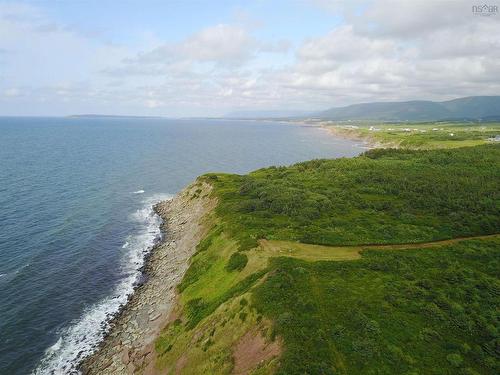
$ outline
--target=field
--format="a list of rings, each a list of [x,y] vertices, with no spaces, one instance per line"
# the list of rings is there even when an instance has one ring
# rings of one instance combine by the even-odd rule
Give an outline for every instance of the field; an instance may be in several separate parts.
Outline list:
[[[449,148],[472,146],[493,143],[496,136],[500,134],[500,123],[441,122],[431,123],[369,123],[365,122],[353,123],[345,123],[321,122],[321,125],[334,133],[351,138],[359,139],[386,147],[395,147],[417,149],[426,149]]]
[[[407,150],[372,150],[357,158],[311,161],[290,166],[265,168],[246,175],[211,174],[200,177],[200,181],[209,182],[219,203],[207,221],[209,232],[199,245],[178,291],[178,305],[170,323],[157,341],[158,367],[167,373],[338,374],[494,374],[499,372],[498,331],[500,288],[498,273],[500,266],[499,246],[500,208],[498,188],[500,179],[500,145],[423,151]]]

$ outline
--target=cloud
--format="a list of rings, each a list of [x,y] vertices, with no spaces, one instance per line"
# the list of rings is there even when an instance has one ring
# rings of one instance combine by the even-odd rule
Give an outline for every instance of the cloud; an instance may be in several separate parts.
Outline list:
[[[259,43],[259,46],[258,50],[262,52],[273,53],[285,53],[289,51],[291,47],[291,43],[287,40],[282,39],[282,40],[275,41],[269,42],[263,42]]]
[[[297,51],[295,64],[281,74],[281,84],[297,91],[304,90],[318,94],[322,101],[330,101],[331,105],[351,104],[360,101],[402,100],[409,99],[444,99],[465,95],[498,94],[500,90],[500,23],[498,17],[477,17],[472,14],[470,2],[396,2],[376,1],[365,7],[362,13],[354,16],[352,10],[346,17],[347,23],[332,30],[326,35],[308,40]],[[344,11],[336,8],[330,2],[330,10]]]
[[[242,27],[220,24],[213,27],[207,28],[194,35],[187,39],[175,49],[182,57],[192,60],[201,61],[210,61],[225,64],[238,63],[250,59],[255,49],[255,40],[249,36],[247,32]]]
[[[355,34],[352,25],[346,25],[338,28],[324,36],[307,41],[298,51],[298,57],[302,60],[315,61],[328,60],[335,61],[342,63],[354,60],[363,60],[367,58],[379,58],[393,54],[396,46],[393,41],[386,39],[374,39],[367,36]]]
[[[166,43],[148,52],[139,54],[138,56],[132,59],[127,60],[125,62],[143,64],[169,63],[177,61],[206,62],[211,62],[223,65],[239,64],[251,58],[255,50],[255,42],[242,27],[219,24],[212,27],[206,28],[178,43]]]
[[[62,24],[58,24],[49,18],[37,8],[23,4],[9,3],[0,3],[0,49],[8,52],[2,54],[2,61],[4,65],[2,73],[6,79],[3,83],[7,85],[27,86],[40,85],[50,85],[60,82],[78,81],[92,78],[96,69],[101,69],[100,64],[115,64],[128,54],[123,48],[90,38],[83,34]]]
[[[7,97],[17,97],[22,95],[22,91],[17,88],[8,88],[4,90],[3,94]]]
[[[360,17],[349,16],[349,22],[353,24],[358,32],[363,32],[371,35],[391,37],[391,38],[402,39],[417,37],[427,34],[431,34],[437,30],[443,29],[454,28],[462,24],[474,22],[472,12],[472,8],[473,2],[469,0],[441,1],[408,1],[386,0],[375,0]]]
[[[265,42],[255,39],[244,28],[228,25],[217,25],[200,31],[177,43],[169,43],[127,61],[122,68],[130,74],[160,75],[166,79],[155,93],[169,97],[168,85],[175,85],[178,96],[183,96],[188,103],[198,103],[199,107],[208,106],[246,108],[320,108],[366,101],[421,99],[445,99],[466,95],[496,94],[500,91],[499,20],[476,17],[472,14],[470,2],[409,2],[376,1],[338,6],[339,2],[324,2],[320,4],[324,9],[343,14],[346,21],[324,35],[304,40],[295,51],[293,62],[267,67],[250,65],[265,52],[287,53],[291,45],[286,42]],[[208,69],[199,68],[205,64],[211,65]]]
[[[109,93],[106,84],[107,79],[102,79],[97,73],[109,64],[118,64],[130,51],[106,42],[54,21],[38,8],[33,6],[15,3],[0,3],[0,114],[57,114],[64,113],[71,108],[69,101],[77,107],[80,102],[90,107]]]
[[[217,24],[217,25],[205,28],[176,43],[164,43],[146,52],[139,53],[135,56],[124,59],[121,65],[105,68],[103,72],[112,75],[119,75],[123,74],[148,76],[188,74],[201,68],[232,69],[239,68],[254,59],[261,53],[286,53],[291,46],[286,40],[270,41],[260,41],[255,38],[242,26],[226,24]]]
[[[333,20],[342,19],[327,32],[305,39],[284,40],[276,37],[274,31],[266,31],[265,23],[242,11],[231,22],[219,23],[186,34],[175,40],[162,39],[152,30],[139,30],[130,38],[136,42],[117,44],[105,40],[94,30],[83,32],[56,21],[35,6],[11,3],[0,5],[0,113],[17,110],[46,111],[53,113],[106,113],[184,115],[219,115],[234,109],[289,109],[312,110],[365,101],[420,99],[447,99],[460,96],[498,94],[500,90],[500,16],[478,17],[472,14],[470,2],[381,1],[340,3],[336,1],[316,0],[323,12],[331,12]],[[302,25],[284,25],[279,28],[293,35],[296,30],[285,29]]]

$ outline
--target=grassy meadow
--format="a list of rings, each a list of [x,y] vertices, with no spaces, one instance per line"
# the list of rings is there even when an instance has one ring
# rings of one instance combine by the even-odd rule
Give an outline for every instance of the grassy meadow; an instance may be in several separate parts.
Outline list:
[[[416,149],[433,149],[467,147],[491,143],[494,143],[493,139],[500,134],[500,123],[460,122],[405,123],[375,123],[367,122],[349,123],[321,122],[322,126],[337,134],[353,138],[359,138],[371,143],[382,145],[385,147],[392,147]]]

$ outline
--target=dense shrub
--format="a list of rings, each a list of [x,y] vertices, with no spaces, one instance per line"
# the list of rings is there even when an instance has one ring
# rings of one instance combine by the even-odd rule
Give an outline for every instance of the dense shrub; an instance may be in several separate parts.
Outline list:
[[[259,256],[259,251],[247,251],[258,246],[260,239],[298,241],[328,245],[406,243],[498,233],[500,225],[498,184],[500,180],[500,146],[492,145],[461,149],[432,151],[372,150],[354,159],[315,160],[288,167],[270,167],[244,176],[219,174],[208,176],[219,202],[216,213],[217,224],[202,242],[179,288],[189,298],[184,303],[186,329],[192,329],[230,298],[239,297],[239,312],[231,317],[249,323],[249,309],[257,309],[258,322],[265,318],[274,323],[268,337],[283,339],[283,353],[280,361],[279,374],[492,374],[500,373],[498,348],[499,336],[499,298],[500,241],[498,236],[454,243],[434,248],[417,248],[402,250],[362,250],[362,259],[350,261],[305,261],[288,257],[271,258],[268,265],[251,272],[248,257]],[[203,280],[214,277],[224,286],[216,291],[211,284],[205,290]],[[221,238],[235,248],[218,247]],[[250,303],[240,297],[251,292]],[[235,274],[246,267],[245,274]]]
[[[268,276],[255,290],[253,300],[258,312],[273,320],[276,333],[284,338],[286,347],[279,375],[335,373],[334,368],[345,374],[395,374],[414,373],[434,375],[449,374],[496,374],[500,369],[500,358],[496,349],[499,338],[497,309],[500,304],[498,272],[500,268],[500,239],[496,237],[490,239],[467,241],[435,249],[391,250],[372,250],[364,252],[362,260],[342,262],[327,261],[309,262],[291,258],[277,258],[272,261]],[[372,265],[381,263],[387,265],[382,269]],[[320,368],[330,369],[321,373]]]
[[[500,225],[500,198],[498,186],[500,179],[500,145],[485,145],[474,147],[445,150],[417,151],[394,149],[371,150],[356,159],[315,160],[301,163],[288,167],[274,167],[262,169],[245,176],[220,174],[218,180],[213,182],[220,201],[217,211],[229,233],[239,241],[242,251],[256,246],[256,240],[260,238],[291,240],[328,245],[422,242],[457,237],[496,233]]]
[[[248,257],[244,254],[240,252],[236,252],[231,255],[231,256],[228,261],[226,268],[229,271],[240,271],[245,268],[246,265],[248,261]]]

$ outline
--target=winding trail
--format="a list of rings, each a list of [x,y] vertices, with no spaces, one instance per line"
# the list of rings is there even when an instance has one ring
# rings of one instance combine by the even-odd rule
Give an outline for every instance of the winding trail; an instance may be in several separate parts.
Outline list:
[[[440,240],[417,243],[393,244],[374,244],[360,245],[338,246],[330,246],[307,244],[289,241],[263,240],[260,241],[260,246],[252,251],[259,257],[264,258],[283,256],[288,256],[310,261],[327,260],[334,260],[338,261],[359,259],[363,250],[373,249],[374,250],[397,250],[418,249],[439,247],[470,240],[477,240],[500,237],[500,234],[487,235],[452,238],[454,239]]]

